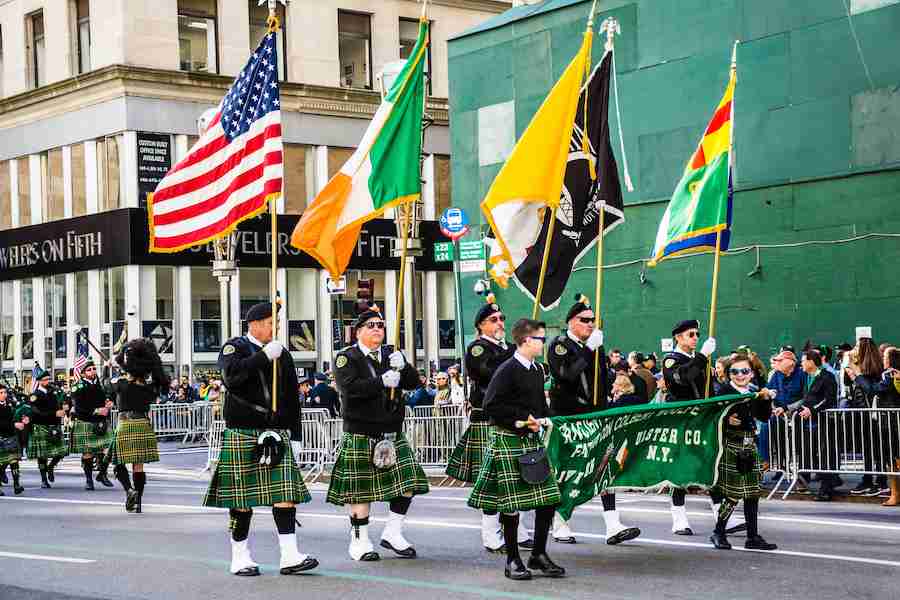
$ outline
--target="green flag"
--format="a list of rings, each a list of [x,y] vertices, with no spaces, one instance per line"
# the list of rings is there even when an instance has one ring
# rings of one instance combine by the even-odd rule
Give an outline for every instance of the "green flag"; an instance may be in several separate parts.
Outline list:
[[[588,501],[605,489],[649,489],[669,485],[677,487],[699,486],[708,488],[716,484],[719,463],[723,451],[722,420],[734,405],[747,400],[752,395],[731,395],[704,400],[633,406],[576,416],[551,418],[552,426],[546,440],[548,457],[556,472],[562,499],[558,512],[567,521],[575,507]]]

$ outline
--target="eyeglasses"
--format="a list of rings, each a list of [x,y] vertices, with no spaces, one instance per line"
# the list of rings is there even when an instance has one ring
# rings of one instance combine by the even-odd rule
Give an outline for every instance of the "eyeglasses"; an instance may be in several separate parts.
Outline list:
[[[595,319],[592,317],[578,317],[578,321],[584,324],[588,324],[593,323]]]
[[[367,329],[385,329],[385,322],[381,321],[371,321],[364,324]]]
[[[506,316],[502,314],[501,315],[497,315],[491,316],[488,320],[489,322],[494,323],[501,322],[505,322],[506,318]]]
[[[685,333],[686,336],[690,338],[694,338],[699,337],[699,331],[689,331]]]
[[[748,375],[752,373],[752,369],[748,368],[731,368],[729,371],[731,375]]]
[[[526,336],[530,339],[539,341],[543,343],[544,341],[545,343],[546,337],[544,336]]]

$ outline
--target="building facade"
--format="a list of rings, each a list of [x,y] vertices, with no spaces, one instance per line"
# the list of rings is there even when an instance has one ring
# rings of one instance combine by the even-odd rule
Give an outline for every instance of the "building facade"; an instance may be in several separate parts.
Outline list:
[[[105,353],[123,340],[145,335],[156,339],[165,363],[182,374],[213,370],[222,338],[222,319],[235,332],[243,329],[242,317],[249,305],[268,299],[272,240],[265,223],[254,221],[242,225],[238,243],[239,270],[225,296],[210,269],[211,250],[203,247],[169,256],[147,253],[146,195],[197,139],[197,118],[219,102],[266,28],[267,11],[254,0],[0,0],[0,357],[5,375],[27,378],[35,362],[61,375],[74,363],[77,331],[86,330],[91,341]],[[279,64],[285,148],[284,194],[279,203],[279,268],[276,282],[286,308],[281,313],[281,334],[299,365],[322,370],[345,338],[357,297],[370,297],[394,315],[399,261],[390,254],[395,230],[391,220],[377,220],[366,227],[346,278],[345,294],[329,294],[324,271],[285,242],[305,207],[352,153],[380,101],[380,72],[408,54],[414,42],[421,5],[413,0],[296,0],[278,8],[281,23]],[[441,237],[434,219],[450,204],[449,143],[447,96],[447,39],[510,6],[508,2],[489,0],[432,0],[428,15],[432,22],[427,111],[434,123],[425,133],[422,203],[418,206],[424,255],[416,259],[416,279],[409,293],[420,365],[454,359],[455,303],[452,271],[431,259],[432,245]]]
[[[726,87],[733,44],[738,39],[734,120],[735,194],[731,252],[722,257],[718,293],[717,344],[723,352],[745,343],[764,355],[785,344],[853,342],[856,326],[871,326],[876,341],[900,341],[900,327],[895,316],[900,288],[889,267],[900,259],[900,75],[900,2],[896,0],[799,1],[715,0],[694,3],[659,0],[614,0],[600,3],[595,27],[611,15],[622,25],[614,46],[621,124],[612,103],[609,126],[620,172],[624,165],[618,137],[620,128],[635,190],[625,193],[625,221],[605,237],[603,314],[607,344],[656,353],[676,322],[695,317],[708,328],[713,258],[708,254],[669,260],[652,269],[646,266],[663,211]],[[514,143],[578,49],[591,5],[590,0],[547,0],[539,4],[518,6],[451,40],[449,53],[454,204],[475,213]],[[592,250],[577,264],[559,308],[543,315],[556,331],[562,326],[567,305],[577,291],[593,296],[597,254]],[[493,286],[505,311],[515,317],[531,313],[531,302],[512,284],[507,291]],[[477,310],[477,298],[463,293],[464,322]],[[471,290],[479,274],[465,274],[462,289]],[[599,62],[604,46],[596,39],[592,63]],[[476,237],[488,228],[483,223],[468,235]]]

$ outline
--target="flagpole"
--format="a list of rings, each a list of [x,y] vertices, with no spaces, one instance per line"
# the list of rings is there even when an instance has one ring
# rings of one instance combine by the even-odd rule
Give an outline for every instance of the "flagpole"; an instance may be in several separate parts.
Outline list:
[[[270,199],[269,207],[271,227],[271,248],[270,296],[272,309],[272,341],[276,340],[278,336],[278,313],[277,280],[278,233],[277,224],[277,201],[280,194],[273,194]],[[268,7],[269,15],[267,21],[268,33],[277,33],[281,25],[277,17],[277,9],[276,0],[268,0]],[[278,404],[278,359],[272,362],[272,412],[277,414]]]

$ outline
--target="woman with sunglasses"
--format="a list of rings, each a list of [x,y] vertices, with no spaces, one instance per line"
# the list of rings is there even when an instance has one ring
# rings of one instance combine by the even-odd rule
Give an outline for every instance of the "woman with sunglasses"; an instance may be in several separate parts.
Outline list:
[[[466,374],[470,384],[468,401],[469,411],[469,426],[459,440],[448,462],[447,475],[461,482],[476,483],[484,455],[490,445],[491,427],[483,410],[484,395],[497,368],[514,354],[515,348],[506,341],[505,318],[492,293],[487,295],[486,301],[475,315],[474,324],[477,337],[467,348],[465,356]],[[482,510],[482,544],[489,553],[502,552],[505,548],[500,529],[499,512],[490,509]],[[528,533],[521,529],[518,540],[530,545]]]
[[[726,365],[729,381],[722,389],[722,394],[755,394],[751,400],[737,404],[724,418],[724,452],[719,464],[718,483],[716,491],[724,497],[720,505],[714,533],[709,538],[716,549],[731,549],[726,530],[728,521],[738,502],[743,501],[747,532],[745,548],[757,550],[775,550],[777,546],[766,541],[758,534],[758,516],[761,472],[759,454],[757,448],[755,419],[767,422],[771,414],[775,391],[764,388],[760,390],[753,385],[754,371],[748,354],[738,353]]]

